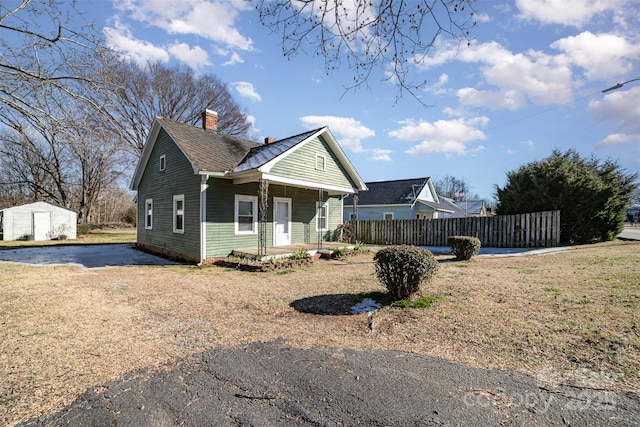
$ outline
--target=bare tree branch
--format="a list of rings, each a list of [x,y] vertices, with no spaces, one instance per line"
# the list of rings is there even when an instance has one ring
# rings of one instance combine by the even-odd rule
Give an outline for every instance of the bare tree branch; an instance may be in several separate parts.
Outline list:
[[[206,108],[218,111],[218,130],[227,134],[249,137],[252,129],[251,125],[247,120],[247,115],[233,99],[226,85],[211,75],[198,76],[188,67],[169,67],[160,63],[150,63],[145,69],[132,62],[112,58],[103,69],[102,81],[115,88],[110,98],[105,101],[106,106],[105,111],[111,117],[109,121],[123,132],[123,139],[128,142],[133,153],[137,155],[141,152],[154,118],[159,116],[189,124],[195,124],[201,120],[201,114]]]
[[[313,54],[325,57],[325,70],[328,74],[345,65],[353,72],[353,83],[346,86],[346,92],[367,85],[375,70],[382,71],[381,79],[393,82],[398,88],[398,99],[406,92],[421,101],[417,91],[425,85],[426,81],[415,81],[411,80],[413,67],[425,59],[439,40],[448,37],[460,42],[470,42],[470,29],[475,26],[473,6],[478,0],[324,0],[252,0],[259,15],[261,23],[280,35],[283,54],[290,59],[310,48]]]

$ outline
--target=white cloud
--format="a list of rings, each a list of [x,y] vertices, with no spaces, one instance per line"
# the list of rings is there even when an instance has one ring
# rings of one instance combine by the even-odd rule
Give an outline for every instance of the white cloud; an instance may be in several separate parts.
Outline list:
[[[615,123],[616,127],[615,132],[597,143],[597,147],[602,147],[625,143],[634,143],[640,146],[640,104],[638,101],[640,98],[640,87],[635,87],[628,90],[619,90],[608,94],[600,100],[595,100],[590,102],[588,108],[589,113],[593,115],[598,122],[609,121]]]
[[[591,80],[604,80],[624,75],[633,70],[633,59],[640,58],[640,47],[621,36],[607,33],[595,34],[587,31],[577,35],[561,39],[551,44],[551,47],[563,51],[568,58],[570,63],[585,69],[585,76]]]
[[[388,132],[388,135],[401,141],[418,142],[407,153],[416,156],[423,156],[433,153],[458,154],[462,155],[470,152],[468,146],[471,142],[486,139],[486,135],[478,128],[485,127],[489,119],[483,116],[468,119],[462,118],[447,120],[440,120],[433,122],[421,121],[417,123],[411,119],[400,122],[401,128]],[[483,150],[484,147],[477,147]]]
[[[375,161],[381,161],[389,162],[393,161],[390,155],[392,151],[393,150],[375,148],[370,150],[372,154],[373,155],[368,158]]]
[[[354,152],[363,152],[362,140],[369,137],[375,136],[375,132],[363,125],[358,121],[353,118],[346,117],[324,116],[305,116],[300,118],[302,122],[307,128],[311,129],[325,126],[329,126],[331,132],[335,134],[338,141],[342,147]]]
[[[530,150],[533,150],[535,146],[535,143],[531,140],[527,140],[525,141],[521,141],[520,144],[524,146]]]
[[[122,0],[114,2],[114,6],[134,20],[157,27],[171,34],[196,35],[231,48],[249,51],[253,49],[253,44],[251,39],[242,35],[235,27],[235,20],[239,12],[250,9],[249,5],[241,1],[219,0],[214,1],[202,0],[182,1],[150,0]]]
[[[131,33],[128,28],[116,20],[114,27],[105,27],[103,30],[105,37],[106,45],[120,52],[129,57],[143,67],[148,61],[153,62],[161,61],[165,63],[169,61],[170,56],[165,48],[156,46],[149,42],[136,39]]]
[[[524,107],[527,103],[525,95],[522,91],[518,91],[513,89],[497,90],[478,90],[474,88],[467,87],[458,90],[457,94],[461,105],[467,105],[486,106],[493,109],[501,109],[516,110]]]
[[[240,63],[244,63],[244,59],[236,52],[231,52],[230,55],[231,55],[228,61],[225,62],[221,65],[225,66],[228,66]]]
[[[596,148],[601,148],[634,142],[638,142],[637,141],[640,135],[634,135],[618,133],[614,133],[609,135],[600,141],[596,144]]]
[[[572,73],[568,58],[564,55],[550,55],[540,51],[530,50],[525,53],[513,53],[495,41],[463,48],[458,51],[457,45],[449,44],[442,50],[418,64],[418,68],[427,69],[453,61],[482,64],[481,71],[485,81],[491,88],[487,89],[465,88],[459,90],[458,95],[463,105],[478,105],[498,109],[509,109],[513,110],[523,108],[529,102],[541,104],[566,104],[572,101]]]
[[[444,87],[449,81],[449,77],[446,73],[442,73],[439,78],[437,82],[425,87],[424,91],[433,93],[437,95],[442,94],[446,92],[446,88],[445,90]]]
[[[242,97],[250,99],[252,101],[257,102],[261,101],[261,96],[257,92],[254,87],[252,83],[248,82],[241,81],[237,82],[231,83],[234,88]]]
[[[259,129],[255,128],[256,119],[255,116],[247,114],[246,118],[246,122],[250,124],[252,127],[253,128],[257,131]]]
[[[169,52],[179,60],[195,70],[200,70],[205,66],[210,65],[210,64],[207,52],[198,46],[191,48],[188,44],[177,42],[169,46]]]
[[[586,24],[595,16],[607,12],[614,12],[625,9],[626,0],[517,0],[516,4],[520,12],[518,17],[525,20],[535,20],[545,24],[556,24],[580,27]]]

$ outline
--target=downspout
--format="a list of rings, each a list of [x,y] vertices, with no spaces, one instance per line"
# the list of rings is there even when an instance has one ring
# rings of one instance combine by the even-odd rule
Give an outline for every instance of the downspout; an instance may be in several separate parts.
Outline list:
[[[206,223],[207,216],[206,213],[207,191],[208,186],[207,182],[209,178],[209,175],[201,175],[200,192],[200,261],[197,265],[201,266],[206,257],[206,239],[207,235],[206,234],[207,230]]]

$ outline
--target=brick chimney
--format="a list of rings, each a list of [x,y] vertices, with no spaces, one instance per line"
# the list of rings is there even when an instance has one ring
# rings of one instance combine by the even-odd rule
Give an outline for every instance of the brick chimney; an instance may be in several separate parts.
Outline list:
[[[276,139],[272,137],[266,137],[264,140],[265,145],[268,144],[272,143],[276,141]]]
[[[217,112],[207,109],[202,113],[202,125],[203,129],[208,130],[212,130],[217,131],[217,116],[218,116]]]

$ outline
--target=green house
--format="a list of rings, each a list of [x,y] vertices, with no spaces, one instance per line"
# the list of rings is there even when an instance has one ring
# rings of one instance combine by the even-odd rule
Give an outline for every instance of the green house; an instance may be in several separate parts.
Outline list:
[[[209,259],[227,256],[235,250],[301,244],[310,244],[333,239],[343,216],[342,199],[367,188],[327,127],[277,140],[268,137],[263,144],[217,132],[217,113],[208,110],[203,113],[202,128],[162,118],[155,119],[131,183],[131,189],[137,192],[137,245],[144,249],[201,264]]]

